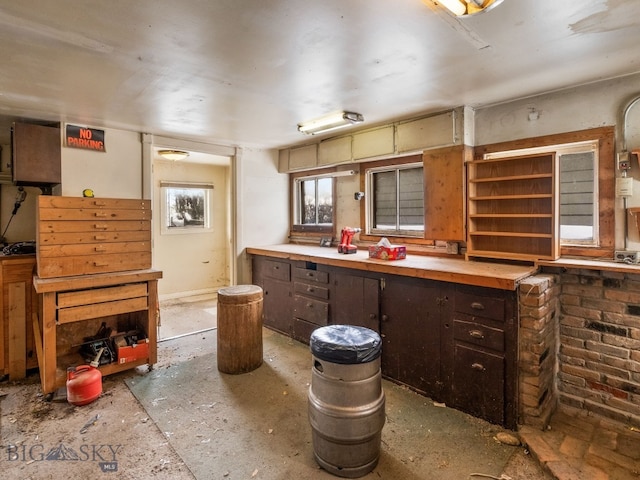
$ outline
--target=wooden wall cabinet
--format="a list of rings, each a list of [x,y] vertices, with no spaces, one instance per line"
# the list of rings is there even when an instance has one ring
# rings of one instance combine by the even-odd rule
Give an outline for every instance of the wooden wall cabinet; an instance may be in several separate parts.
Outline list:
[[[36,311],[37,300],[32,281],[36,263],[35,256],[31,255],[3,256],[0,261],[0,283],[2,287],[2,293],[0,297],[0,310],[2,314],[2,319],[0,327],[0,375],[8,375],[10,380],[24,378],[28,369],[37,367],[37,359],[31,323],[32,314]]]
[[[467,256],[530,261],[541,259],[554,260],[559,257],[559,219],[557,199],[557,168],[554,152],[533,155],[473,161],[468,164],[468,229]]]
[[[19,185],[52,185],[61,183],[61,131],[59,127],[54,127],[22,123],[14,123],[12,130],[12,170],[13,182]]]

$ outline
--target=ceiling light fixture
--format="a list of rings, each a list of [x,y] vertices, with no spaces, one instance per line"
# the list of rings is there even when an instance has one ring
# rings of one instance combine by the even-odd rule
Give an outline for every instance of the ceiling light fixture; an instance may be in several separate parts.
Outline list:
[[[504,0],[436,0],[436,2],[440,4],[457,16],[466,16],[471,15],[489,10],[500,4]]]
[[[178,150],[159,150],[157,153],[165,159],[174,161],[178,161],[186,159],[189,155],[189,152]]]
[[[342,111],[324,116],[310,121],[298,124],[298,130],[305,134],[314,135],[327,132],[355,124],[361,123],[364,121],[364,117],[360,113]]]

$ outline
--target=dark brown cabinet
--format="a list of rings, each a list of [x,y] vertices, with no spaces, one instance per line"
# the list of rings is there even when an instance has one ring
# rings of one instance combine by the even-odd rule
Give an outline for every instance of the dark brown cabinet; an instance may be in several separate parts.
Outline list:
[[[12,130],[12,175],[14,183],[18,185],[50,186],[61,183],[61,131],[59,127],[55,127],[22,123],[14,123]]]
[[[263,257],[253,257],[253,282],[263,288],[263,321],[265,326],[290,336],[292,335],[293,315],[291,273],[291,262],[267,259]]]
[[[369,278],[347,270],[335,268],[331,270],[332,300],[332,324],[342,324],[362,326],[380,333],[379,304],[380,280],[376,278]]]
[[[329,276],[328,272],[317,270],[317,264],[306,264],[302,266],[293,266],[294,276],[293,285],[294,289],[293,304],[293,322],[292,337],[308,344],[312,331],[319,327],[328,325],[330,321],[330,303]]]
[[[515,428],[516,420],[517,316],[515,292],[459,285],[456,288],[453,318],[453,339],[454,362],[450,396],[450,403],[460,409],[491,422]]]
[[[384,280],[381,303],[381,332],[383,340],[382,369],[383,375],[405,384],[439,401],[443,401],[443,378],[442,351],[447,338],[443,331],[447,328],[452,301],[450,284],[407,277],[386,276]]]
[[[264,289],[264,324],[307,344],[313,330],[323,325],[344,324],[364,326],[380,333],[383,341],[381,364],[382,372],[385,377],[409,387],[435,400],[500,425],[515,429],[516,416],[517,306],[515,292],[398,275],[391,275],[300,261],[253,256],[253,282]]]

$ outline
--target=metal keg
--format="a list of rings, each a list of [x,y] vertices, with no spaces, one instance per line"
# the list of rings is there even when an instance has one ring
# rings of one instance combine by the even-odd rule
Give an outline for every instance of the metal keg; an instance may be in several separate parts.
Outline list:
[[[314,330],[311,336],[310,345],[313,357],[312,377],[308,396],[309,418],[312,429],[312,440],[315,459],[321,467],[334,475],[349,478],[357,478],[365,475],[375,468],[379,460],[382,428],[385,422],[385,396],[382,388],[380,364],[381,344],[380,336],[374,331],[366,328],[347,325],[331,325]]]

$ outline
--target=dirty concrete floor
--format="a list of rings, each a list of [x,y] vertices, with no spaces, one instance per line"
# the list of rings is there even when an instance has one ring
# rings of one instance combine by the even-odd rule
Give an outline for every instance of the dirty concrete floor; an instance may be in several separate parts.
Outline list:
[[[216,330],[159,343],[159,363],[149,373],[145,367],[104,378],[102,397],[88,405],[79,408],[62,401],[48,402],[41,396],[37,373],[23,382],[0,382],[0,467],[5,478],[36,479],[80,478],[159,479],[322,479],[337,478],[319,469],[314,459],[306,413],[306,393],[310,379],[308,347],[265,329],[265,363],[253,373],[236,376],[220,375],[215,365]],[[383,429],[380,461],[376,469],[363,478],[418,480],[468,479],[491,478],[471,475],[477,473],[516,480],[542,480],[551,478],[523,448],[499,444],[494,438],[502,429],[452,409],[434,406],[432,400],[385,381],[387,423]]]

